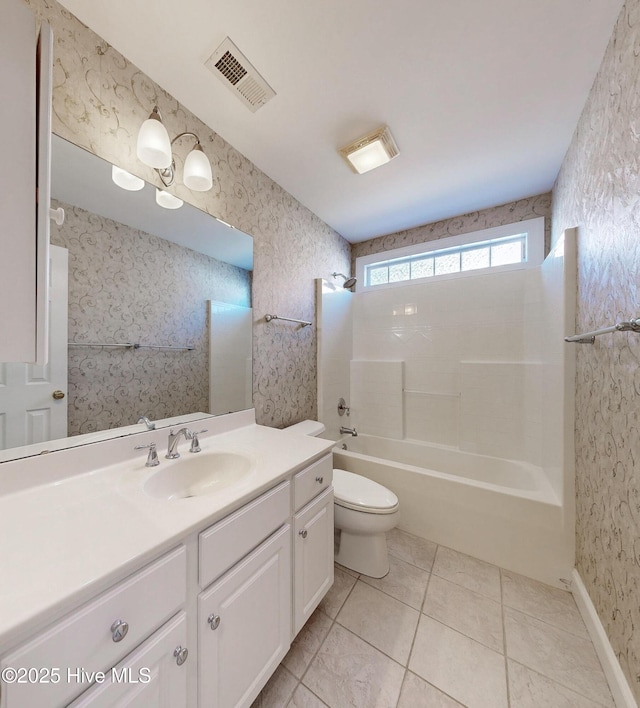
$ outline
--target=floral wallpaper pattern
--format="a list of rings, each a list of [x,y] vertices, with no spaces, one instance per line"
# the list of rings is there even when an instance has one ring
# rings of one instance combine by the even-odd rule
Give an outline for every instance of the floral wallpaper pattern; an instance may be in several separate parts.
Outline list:
[[[314,321],[315,303],[314,279],[349,269],[350,245],[342,238],[142,72],[54,0],[25,0],[39,18],[50,22],[54,35],[53,129],[56,134],[159,186],[155,173],[135,158],[135,144],[139,127],[157,103],[170,136],[187,130],[197,133],[214,170],[214,187],[210,192],[195,193],[178,184],[171,191],[184,200],[232,224],[254,237],[253,313],[254,403],[258,423],[278,427],[317,416],[316,373],[316,326],[299,330],[296,325],[276,321],[266,324],[263,316],[268,313]],[[179,172],[189,145],[177,145],[175,158]]]
[[[576,411],[576,564],[637,700],[640,695],[640,336],[632,333],[617,333],[598,337],[594,345],[578,345],[577,356]],[[640,0],[626,0],[553,191],[553,236],[556,240],[565,228],[578,226],[578,284],[577,331],[589,331],[640,315]]]
[[[73,342],[112,343],[130,342],[155,345],[194,346],[193,351],[84,347],[69,347],[68,434],[73,435],[132,424],[144,413],[153,420],[192,412],[209,410],[209,335],[206,300],[213,299],[246,306],[250,305],[250,273],[155,236],[67,204],[55,202],[65,209],[65,222],[60,228],[52,224],[52,243],[69,249],[69,340]]]
[[[550,237],[551,192],[517,201],[402,231],[355,244],[352,251],[352,267],[355,268],[355,258],[456,235],[517,222],[541,216],[545,217],[545,252],[548,251]]]

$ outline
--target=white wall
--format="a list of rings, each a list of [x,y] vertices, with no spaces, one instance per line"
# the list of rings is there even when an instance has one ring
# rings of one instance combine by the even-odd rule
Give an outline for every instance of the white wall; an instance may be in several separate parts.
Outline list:
[[[316,279],[316,317],[318,336],[318,418],[327,427],[327,436],[337,440],[341,424],[352,428],[353,422],[350,416],[344,415],[340,417],[337,410],[338,400],[342,397],[349,406],[350,400],[350,363],[352,356],[352,311],[353,293],[339,286],[322,279]]]
[[[473,453],[526,461],[549,469],[550,479],[559,498],[566,494],[563,434],[567,415],[564,384],[567,347],[563,340],[573,323],[573,304],[563,305],[575,295],[575,240],[569,239],[567,265],[562,247],[555,248],[541,267],[501,272],[487,272],[459,278],[429,280],[398,287],[355,293],[353,323],[353,362],[400,362],[405,370],[401,381],[390,372],[378,374],[379,384],[370,378],[365,385],[355,379],[351,381],[353,417],[362,432],[382,435],[378,403],[393,407],[396,395],[402,394],[402,430],[397,432],[397,416],[390,413],[388,435],[456,447]]]
[[[251,308],[220,302],[210,301],[210,346],[209,350],[210,398],[209,412],[213,414],[222,414],[251,407],[252,377],[251,369],[252,353],[252,312]]]

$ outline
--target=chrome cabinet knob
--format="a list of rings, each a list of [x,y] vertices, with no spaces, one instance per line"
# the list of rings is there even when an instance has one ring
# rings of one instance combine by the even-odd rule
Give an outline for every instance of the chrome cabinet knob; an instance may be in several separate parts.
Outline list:
[[[324,480],[323,476],[317,476],[314,480],[320,484],[322,484]]]
[[[306,529],[300,529],[298,533],[304,540],[305,538],[306,540],[308,533]]]
[[[219,625],[221,620],[219,616],[214,613],[213,613],[208,617],[208,621],[211,630],[215,630],[217,629]]]
[[[186,661],[188,657],[188,649],[180,645],[174,650],[173,655],[176,659],[177,666],[183,665]]]
[[[127,622],[122,620],[116,620],[111,626],[110,630],[112,634],[112,640],[117,643],[121,641],[126,636],[128,632],[129,626]]]

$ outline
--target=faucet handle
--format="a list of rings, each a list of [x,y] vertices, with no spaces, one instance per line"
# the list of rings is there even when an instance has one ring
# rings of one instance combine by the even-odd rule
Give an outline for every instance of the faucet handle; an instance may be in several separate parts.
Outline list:
[[[198,436],[202,433],[208,432],[208,429],[204,429],[199,431],[192,431],[190,439],[191,439],[191,443],[189,452],[194,453],[200,452],[201,448],[199,442],[199,438]]]
[[[145,449],[149,449],[147,460],[145,464],[146,467],[154,467],[160,464],[157,453],[156,446],[156,442],[152,442],[147,445],[141,445],[135,446],[135,450]]]

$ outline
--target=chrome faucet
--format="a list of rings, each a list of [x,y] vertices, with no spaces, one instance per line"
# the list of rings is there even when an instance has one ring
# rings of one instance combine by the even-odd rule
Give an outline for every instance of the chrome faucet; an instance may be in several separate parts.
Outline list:
[[[172,429],[169,434],[168,439],[168,446],[167,453],[165,456],[166,459],[176,459],[180,457],[177,447],[180,437],[184,436],[186,440],[191,440],[193,436],[192,432],[188,428],[184,427],[176,432]]]
[[[358,434],[355,428],[350,428],[342,426],[340,428],[340,434],[349,434],[353,436],[355,438]]]
[[[147,430],[155,430],[155,427],[156,429],[155,423],[151,422],[149,418],[148,417],[143,415],[137,420],[137,424],[142,423],[146,424]]]

